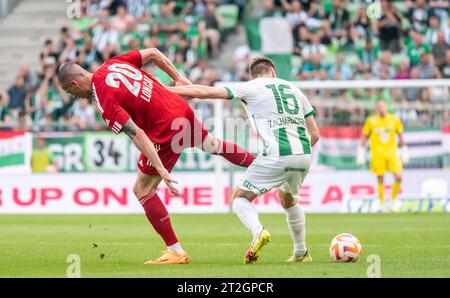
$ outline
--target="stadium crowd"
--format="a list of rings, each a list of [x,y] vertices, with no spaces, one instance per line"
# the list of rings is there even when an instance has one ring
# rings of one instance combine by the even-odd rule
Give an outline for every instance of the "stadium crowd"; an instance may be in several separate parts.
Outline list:
[[[93,73],[107,58],[130,50],[151,47],[156,47],[166,54],[180,71],[186,74],[192,82],[209,85],[220,79],[218,71],[214,68],[206,68],[207,60],[218,56],[223,38],[221,31],[222,18],[217,9],[219,5],[233,3],[237,5],[241,15],[245,1],[210,0],[175,1],[151,0],[81,0],[81,15],[72,20],[72,26],[61,28],[58,40],[47,39],[40,54],[38,70],[34,70],[27,66],[22,67],[15,80],[6,91],[0,90],[0,128],[9,128],[39,131],[64,130],[72,131],[105,128],[103,123],[95,111],[95,105],[88,99],[77,100],[64,92],[57,82],[56,75],[59,66],[66,61],[75,61]],[[170,78],[159,69],[151,65],[146,65],[145,69],[163,83],[170,83]]]
[[[241,20],[246,1],[193,0],[186,1],[132,0],[84,0],[82,4],[81,17],[73,20],[71,27],[61,29],[58,40],[47,40],[40,55],[39,69],[34,71],[24,65],[8,90],[0,93],[0,126],[40,131],[51,130],[79,130],[103,128],[103,123],[98,117],[93,104],[87,99],[75,100],[61,89],[55,77],[58,66],[68,60],[75,61],[92,71],[96,70],[105,59],[122,52],[147,47],[157,47],[167,55],[179,70],[195,83],[210,85],[217,81],[241,81],[249,79],[248,65],[253,56],[248,46],[243,45],[236,48],[228,69],[216,69],[208,65],[208,60],[219,55],[223,36],[221,29],[222,18],[217,9],[219,5],[230,3],[238,4]],[[381,11],[367,12],[367,1],[311,0],[260,0],[264,2],[261,17],[285,17],[291,28],[294,41],[293,76],[297,80],[413,79],[450,78],[450,31],[449,2],[445,0],[388,1],[380,0]],[[351,102],[373,102],[379,98],[391,103],[449,104],[449,91],[447,87],[436,87],[428,88],[410,87],[402,89],[377,89],[334,91],[318,90],[311,92],[310,96],[342,97]],[[160,70],[148,64],[144,69],[164,83],[169,83],[170,79]],[[407,110],[403,116],[407,120],[418,119],[421,115]]]
[[[415,0],[399,1],[379,0],[380,10],[368,10],[368,1],[347,1],[333,0],[327,1],[305,0],[264,0],[264,16],[277,16],[284,17],[291,27],[294,43],[295,64],[300,66],[292,74],[299,80],[382,80],[429,79],[450,78],[450,32],[449,1],[435,0]],[[420,119],[423,126],[443,125],[436,123],[436,118],[450,122],[448,105],[450,101],[449,88],[444,86],[425,88],[416,87],[384,89],[312,90],[309,96],[318,95],[322,98],[340,97],[350,103],[363,102],[370,106],[378,99],[383,99],[391,106],[396,105],[398,114],[403,121],[411,123]],[[336,108],[332,112],[334,120],[330,124],[361,124],[360,119],[364,119],[364,113],[356,120],[352,122],[354,111]],[[443,104],[447,106],[442,111],[433,111],[430,107]],[[408,105],[416,108],[400,108]]]

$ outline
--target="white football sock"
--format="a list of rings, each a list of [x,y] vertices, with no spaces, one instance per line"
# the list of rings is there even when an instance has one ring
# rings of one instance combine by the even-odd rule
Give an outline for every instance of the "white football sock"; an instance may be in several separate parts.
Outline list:
[[[167,247],[168,250],[175,252],[179,254],[184,254],[185,252],[182,247],[180,243],[178,242],[174,244]]]
[[[294,256],[303,256],[307,250],[305,240],[305,216],[302,208],[297,204],[296,205],[286,209],[284,209],[286,214],[287,221],[291,237],[294,243]]]
[[[234,213],[236,214],[247,229],[249,229],[254,237],[260,232],[263,228],[262,224],[260,223],[258,213],[254,205],[245,198],[237,198],[233,200],[232,208]]]

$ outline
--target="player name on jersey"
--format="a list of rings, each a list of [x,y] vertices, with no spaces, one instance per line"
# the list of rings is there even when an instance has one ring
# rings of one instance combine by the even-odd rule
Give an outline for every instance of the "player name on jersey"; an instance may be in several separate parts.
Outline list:
[[[144,100],[148,102],[150,102],[150,100],[152,96],[153,84],[152,80],[147,76],[144,76],[144,78],[142,84],[142,89],[140,97]]]

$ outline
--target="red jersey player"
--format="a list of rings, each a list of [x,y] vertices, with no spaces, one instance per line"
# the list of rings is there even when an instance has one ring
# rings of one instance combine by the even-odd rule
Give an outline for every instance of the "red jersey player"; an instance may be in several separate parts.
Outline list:
[[[94,73],[90,73],[77,64],[69,61],[61,66],[58,73],[58,79],[63,89],[77,97],[93,98],[98,111],[104,120],[115,133],[125,132],[141,152],[138,164],[138,173],[133,190],[144,209],[147,218],[157,232],[163,239],[168,249],[158,260],[146,262],[146,264],[185,264],[189,262],[188,256],[179,243],[172,227],[168,212],[156,192],[158,185],[163,179],[173,195],[180,194],[174,185],[174,181],[169,174],[177,161],[183,148],[190,147],[197,147],[211,154],[220,155],[236,165],[248,167],[254,159],[253,155],[234,144],[219,140],[210,134],[196,118],[191,108],[180,96],[171,92],[140,68],[151,61],[170,76],[177,85],[190,84],[189,80],[180,75],[171,62],[158,49],[150,48],[139,51],[135,49],[123,55],[114,57],[108,60]]]

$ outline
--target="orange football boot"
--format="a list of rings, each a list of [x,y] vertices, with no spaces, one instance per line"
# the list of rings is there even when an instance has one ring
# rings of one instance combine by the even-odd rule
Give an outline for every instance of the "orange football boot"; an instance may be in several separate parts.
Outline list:
[[[151,260],[144,263],[145,264],[189,264],[189,257],[187,253],[179,254],[175,252],[167,250],[162,252],[162,256],[155,260]]]

